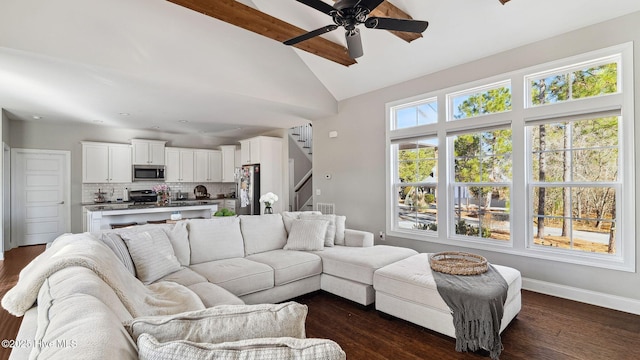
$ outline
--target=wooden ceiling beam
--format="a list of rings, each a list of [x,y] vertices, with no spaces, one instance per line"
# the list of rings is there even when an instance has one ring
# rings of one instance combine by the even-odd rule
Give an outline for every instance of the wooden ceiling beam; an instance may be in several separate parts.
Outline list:
[[[166,0],[173,3],[190,9],[269,38],[282,42],[307,32],[307,31],[233,0]],[[294,45],[297,48],[346,66],[354,65],[356,61],[350,58],[345,47],[321,37],[316,37]]]

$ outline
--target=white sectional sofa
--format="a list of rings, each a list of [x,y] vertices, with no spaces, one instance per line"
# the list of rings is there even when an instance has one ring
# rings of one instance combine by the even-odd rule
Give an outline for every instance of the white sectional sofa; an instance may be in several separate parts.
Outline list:
[[[147,316],[161,316],[227,306],[239,306],[254,311],[250,305],[279,303],[313,291],[324,290],[365,305],[374,302],[373,273],[379,268],[416,254],[415,250],[388,246],[374,246],[372,233],[345,229],[345,217],[313,213],[285,213],[281,214],[181,221],[174,224],[145,225],[93,234],[76,234],[61,236],[38,258],[23,271],[17,286],[4,297],[1,304],[13,314],[24,317],[11,359],[41,358],[46,359],[134,359],[138,357],[138,344],[123,325]],[[327,340],[297,339],[301,333],[274,332],[263,336],[281,340],[259,346],[292,349],[296,351],[329,351],[328,359],[340,359],[344,356],[337,345]],[[144,336],[144,349],[160,346]],[[230,338],[254,343],[241,345],[255,350],[255,339]],[[279,319],[289,319],[290,315],[282,315]]]

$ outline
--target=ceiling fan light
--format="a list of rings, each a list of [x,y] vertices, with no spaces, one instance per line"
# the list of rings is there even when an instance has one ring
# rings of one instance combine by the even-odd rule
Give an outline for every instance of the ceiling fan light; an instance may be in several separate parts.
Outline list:
[[[349,56],[353,59],[363,56],[363,49],[359,29],[355,28],[355,29],[346,32],[345,34]]]

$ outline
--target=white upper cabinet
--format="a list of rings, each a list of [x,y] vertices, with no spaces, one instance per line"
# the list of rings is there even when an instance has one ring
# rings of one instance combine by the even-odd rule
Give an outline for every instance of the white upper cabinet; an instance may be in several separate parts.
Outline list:
[[[166,164],[165,177],[165,182],[194,182],[195,163],[194,154],[194,150],[192,149],[173,148],[167,147],[165,150],[165,160]]]
[[[194,150],[194,182],[222,182],[222,152],[218,150]]]
[[[165,147],[166,141],[154,140],[150,140],[132,139],[131,142],[133,150],[133,154],[132,161],[134,165],[165,165]]]
[[[250,139],[240,140],[241,148],[241,165],[256,164],[260,164],[264,159],[264,155],[266,152],[270,152],[273,147],[274,142],[282,141],[281,139],[272,137],[262,136],[258,136]]]
[[[242,165],[253,164],[260,164],[260,189],[261,195],[271,191],[283,199],[274,204],[274,211],[279,212],[285,210],[286,203],[284,193],[286,187],[283,181],[283,140],[279,138],[263,136],[256,137],[240,141],[241,145],[241,149]]]
[[[224,182],[235,182],[235,175],[236,161],[235,157],[236,151],[236,145],[224,145],[219,147],[221,151],[222,159],[221,170],[222,168],[221,181]]]
[[[82,142],[83,179],[83,183],[130,183],[132,180],[132,171],[131,146],[126,144],[99,143],[91,142]]]

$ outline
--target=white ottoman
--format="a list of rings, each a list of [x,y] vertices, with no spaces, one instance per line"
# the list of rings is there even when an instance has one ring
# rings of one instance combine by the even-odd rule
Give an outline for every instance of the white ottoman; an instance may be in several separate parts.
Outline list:
[[[374,273],[373,284],[375,291],[375,305],[377,310],[411,322],[443,334],[455,338],[455,329],[453,325],[453,319],[449,308],[439,295],[429,264],[429,254],[421,253],[388,265],[379,269]],[[521,276],[518,270],[503,266],[492,264],[505,280],[508,285],[507,299],[505,303],[500,332],[502,332],[521,309]]]

